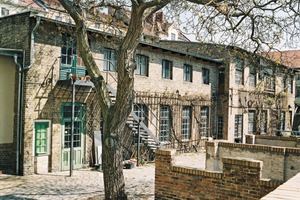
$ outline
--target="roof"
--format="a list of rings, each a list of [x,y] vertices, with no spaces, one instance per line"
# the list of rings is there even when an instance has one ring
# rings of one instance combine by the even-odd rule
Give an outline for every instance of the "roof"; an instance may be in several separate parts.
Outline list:
[[[267,58],[272,60],[276,62],[287,66],[290,68],[300,68],[300,50],[288,50],[290,51],[286,51],[268,52],[264,52],[262,55],[266,56]]]
[[[162,45],[158,44],[143,42],[141,40],[140,45],[144,46],[148,46],[154,48],[156,48],[167,51],[180,54],[186,56],[195,57],[193,58],[204,60],[202,61],[212,62],[218,64],[222,64],[224,60],[220,59],[213,59],[209,57],[202,55],[200,55],[179,50],[174,48],[170,48],[167,46]],[[64,22],[53,20],[45,17],[41,17],[42,20],[51,22],[55,22],[55,23],[64,25],[69,26],[75,26],[75,25]],[[88,27],[88,31],[91,32],[100,34],[104,35],[108,35],[112,37],[117,37],[112,34],[105,32],[89,28]]]
[[[174,48],[171,48],[167,46],[157,44],[142,42],[139,43],[142,45],[150,46],[156,48],[157,48],[168,51],[180,54],[182,55],[194,57],[194,58],[199,59],[206,61],[211,62],[218,64],[222,64],[223,62],[223,60],[221,59],[213,59],[206,56],[192,53],[185,52]]]

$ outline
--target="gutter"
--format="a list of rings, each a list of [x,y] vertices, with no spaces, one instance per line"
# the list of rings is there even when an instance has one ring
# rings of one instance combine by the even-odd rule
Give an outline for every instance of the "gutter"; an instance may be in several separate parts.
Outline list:
[[[22,135],[23,126],[23,122],[22,124],[23,118],[23,112],[22,114],[23,108],[23,104],[24,92],[23,94],[24,88],[24,77],[25,71],[30,69],[33,65],[34,61],[34,43],[35,35],[34,35],[36,30],[39,26],[40,25],[41,17],[37,15],[36,20],[36,24],[31,33],[30,57],[30,64],[27,66],[25,66],[25,49],[23,52],[23,64],[18,63],[17,58],[18,58],[15,54],[14,58],[15,64],[18,66],[19,70],[18,94],[18,100],[17,107],[18,105],[17,112],[17,134],[16,163],[16,174],[21,175],[20,164],[20,160],[22,148],[23,134]]]

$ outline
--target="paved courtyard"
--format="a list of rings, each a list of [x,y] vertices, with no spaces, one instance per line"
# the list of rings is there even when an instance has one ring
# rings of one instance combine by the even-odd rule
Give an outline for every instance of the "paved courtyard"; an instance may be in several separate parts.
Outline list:
[[[18,176],[0,175],[0,199],[8,200],[13,199],[22,199],[26,200],[41,199],[57,200],[66,199],[103,199],[104,194],[103,173],[101,172],[89,169],[84,169],[80,170],[75,170],[72,177],[69,177],[69,171],[26,176]],[[152,162],[151,164],[149,164],[131,169],[124,169],[124,173],[126,184],[126,191],[130,199],[140,199],[147,200],[154,199],[154,188],[155,166]],[[175,163],[178,165],[194,167],[204,169],[205,165],[205,153],[190,153],[188,154],[183,154],[176,156]]]

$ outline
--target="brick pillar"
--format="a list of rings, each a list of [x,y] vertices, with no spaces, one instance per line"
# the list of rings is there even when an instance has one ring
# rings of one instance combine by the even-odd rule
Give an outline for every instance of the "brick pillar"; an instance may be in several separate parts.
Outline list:
[[[162,196],[167,192],[168,188],[166,188],[161,186],[165,186],[167,187],[166,182],[167,184],[170,180],[171,173],[170,173],[172,169],[172,165],[174,164],[174,155],[176,152],[176,150],[156,150],[155,153],[155,198],[158,199]]]
[[[249,159],[243,158],[226,158],[222,158],[223,164],[223,169],[224,181],[228,187],[230,187],[229,191],[227,191],[227,196],[230,198],[241,198],[249,196],[253,197],[258,198],[262,197],[261,192],[264,193],[266,192],[260,191],[260,183],[261,173],[263,162],[258,160]]]

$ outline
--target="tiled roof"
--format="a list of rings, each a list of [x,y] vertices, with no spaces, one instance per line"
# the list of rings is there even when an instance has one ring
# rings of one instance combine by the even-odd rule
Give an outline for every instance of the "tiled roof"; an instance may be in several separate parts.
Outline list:
[[[272,60],[273,60],[278,63],[283,64],[291,68],[300,68],[300,50],[288,50],[290,51],[273,52],[263,53],[266,57]]]

